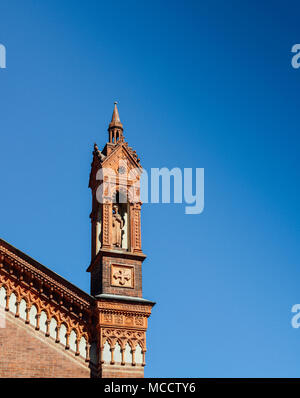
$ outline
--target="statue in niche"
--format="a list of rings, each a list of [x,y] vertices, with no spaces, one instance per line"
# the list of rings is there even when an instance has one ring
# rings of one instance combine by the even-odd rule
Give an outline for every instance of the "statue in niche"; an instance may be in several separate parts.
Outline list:
[[[119,206],[117,205],[113,205],[112,224],[112,242],[113,246],[122,248],[122,229],[124,226],[124,222],[119,212]]]

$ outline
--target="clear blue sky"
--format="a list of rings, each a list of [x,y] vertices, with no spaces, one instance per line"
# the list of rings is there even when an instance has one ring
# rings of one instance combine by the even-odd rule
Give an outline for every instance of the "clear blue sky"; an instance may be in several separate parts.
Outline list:
[[[291,328],[291,306],[300,301],[299,239],[300,233],[299,151],[300,70],[291,68],[291,46],[300,42],[299,2],[223,1],[65,1],[2,0],[0,4],[0,42],[7,47],[7,69],[0,69],[1,191],[0,236],[89,293],[89,274],[85,272],[90,260],[90,222],[91,196],[88,183],[93,143],[104,146],[114,101],[118,101],[126,138],[140,156],[144,167],[205,167],[205,211],[199,215],[185,215],[184,205],[144,204],[142,219],[143,248],[148,257],[143,267],[144,297],[158,302],[149,323],[146,377],[300,377],[300,329]]]

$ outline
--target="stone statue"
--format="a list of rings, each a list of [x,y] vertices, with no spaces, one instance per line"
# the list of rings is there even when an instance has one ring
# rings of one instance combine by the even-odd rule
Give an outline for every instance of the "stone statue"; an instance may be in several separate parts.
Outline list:
[[[112,225],[112,242],[113,246],[117,247],[121,247],[122,245],[122,229],[124,225],[124,222],[119,212],[119,208],[118,205],[113,205]]]

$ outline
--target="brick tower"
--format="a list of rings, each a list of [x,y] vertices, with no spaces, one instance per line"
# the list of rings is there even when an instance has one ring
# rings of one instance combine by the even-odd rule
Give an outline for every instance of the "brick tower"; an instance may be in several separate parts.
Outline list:
[[[123,133],[123,126],[120,120],[116,102],[108,131],[108,141],[101,152],[95,143],[91,168],[89,187],[92,191],[91,234],[91,262],[87,271],[91,273],[91,295],[95,298],[97,307],[96,334],[98,357],[98,365],[96,371],[98,377],[144,377],[147,321],[154,303],[142,297],[142,264],[146,257],[141,248],[141,219],[140,178],[142,170],[139,159],[136,153],[125,141]]]

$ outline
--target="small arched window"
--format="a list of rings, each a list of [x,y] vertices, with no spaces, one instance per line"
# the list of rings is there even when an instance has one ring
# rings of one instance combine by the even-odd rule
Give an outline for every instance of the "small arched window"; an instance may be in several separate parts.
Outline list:
[[[6,289],[3,287],[1,287],[0,290],[0,307],[5,308],[6,304]]]
[[[81,337],[79,344],[79,350],[80,356],[81,356],[85,358],[86,358],[86,348],[87,344],[86,343],[86,339],[83,337]]]
[[[37,309],[35,305],[32,305],[29,312],[29,323],[35,327],[36,327],[37,323],[37,316],[36,318],[37,313]]]
[[[128,342],[125,347],[125,362],[128,363],[132,363],[132,351],[130,346]]]
[[[13,293],[12,292],[9,298],[9,311],[10,311],[15,314],[16,312],[16,304],[17,298],[15,294]]]
[[[52,316],[49,326],[49,333],[52,338],[56,339],[57,329],[57,322],[55,318],[53,317]]]
[[[59,332],[59,335],[60,343],[64,345],[65,347],[66,345],[66,341],[67,343],[66,336],[67,329],[66,326],[63,324],[61,324]]]
[[[119,364],[122,360],[121,347],[118,342],[115,345],[114,356],[114,360],[115,362],[119,362]]]
[[[45,311],[41,311],[39,323],[40,331],[44,332],[45,334],[47,330],[47,315]]]
[[[107,340],[104,345],[102,356],[103,361],[107,363],[109,363],[111,360],[111,349],[110,345]]]
[[[25,300],[26,299],[22,299],[19,306],[19,315],[21,319],[26,320],[26,312],[27,304]]]
[[[77,335],[75,331],[73,329],[70,334],[69,343],[70,348],[72,351],[76,351],[76,345]]]
[[[135,360],[136,364],[142,364],[143,362],[143,358],[142,349],[140,345],[138,344],[136,348],[135,355]]]

